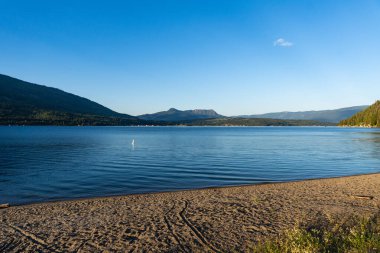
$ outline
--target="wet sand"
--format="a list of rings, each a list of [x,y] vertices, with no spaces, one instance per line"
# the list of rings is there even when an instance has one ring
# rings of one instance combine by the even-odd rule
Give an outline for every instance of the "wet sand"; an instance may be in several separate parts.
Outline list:
[[[134,195],[45,203],[11,207],[0,210],[0,252],[40,251],[45,252],[213,252],[244,252],[258,241],[275,236],[299,223],[305,223],[321,216],[333,219],[346,217],[353,214],[366,216],[378,211],[380,203],[380,174],[356,176],[285,183],[245,186],[207,189],[164,193]]]

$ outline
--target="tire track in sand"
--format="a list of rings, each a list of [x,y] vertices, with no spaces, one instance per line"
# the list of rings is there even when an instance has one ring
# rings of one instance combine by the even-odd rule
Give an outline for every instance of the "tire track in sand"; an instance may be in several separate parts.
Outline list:
[[[213,252],[217,253],[221,253],[221,251],[211,244],[207,239],[196,227],[192,225],[185,215],[186,215],[188,206],[188,201],[185,201],[184,204],[184,208],[180,211],[179,215],[183,221],[195,234],[198,239],[202,242],[204,246],[208,248]]]
[[[50,248],[48,244],[43,240],[35,235],[34,234],[22,229],[22,228],[15,226],[11,224],[7,224],[8,226],[17,232],[22,235],[27,239],[33,243],[38,245],[42,247],[50,252],[59,252],[52,249]]]
[[[164,215],[164,220],[167,227],[170,232],[175,239],[179,246],[183,252],[188,252],[180,241],[178,235],[175,233],[173,228],[170,222],[169,221],[168,216],[170,212],[172,212],[175,208],[175,203],[174,203],[170,210],[167,211]]]

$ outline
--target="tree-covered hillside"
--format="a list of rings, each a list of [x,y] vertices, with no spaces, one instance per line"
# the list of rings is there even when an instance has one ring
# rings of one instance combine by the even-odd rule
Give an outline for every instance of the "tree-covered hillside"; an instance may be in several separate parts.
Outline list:
[[[53,88],[27,82],[4,75],[0,75],[0,125],[130,125],[142,123],[142,120],[132,116],[118,113],[114,111],[88,99]]]
[[[378,100],[372,105],[363,111],[360,112],[345,120],[342,120],[339,125],[344,126],[352,126],[373,127],[380,127],[380,100]]]

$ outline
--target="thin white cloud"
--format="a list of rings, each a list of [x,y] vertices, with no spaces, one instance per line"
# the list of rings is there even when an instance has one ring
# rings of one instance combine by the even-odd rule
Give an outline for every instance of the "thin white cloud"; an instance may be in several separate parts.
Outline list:
[[[293,43],[286,40],[282,38],[277,38],[279,39],[275,40],[273,44],[275,45],[273,46],[288,47],[292,47],[293,45]]]

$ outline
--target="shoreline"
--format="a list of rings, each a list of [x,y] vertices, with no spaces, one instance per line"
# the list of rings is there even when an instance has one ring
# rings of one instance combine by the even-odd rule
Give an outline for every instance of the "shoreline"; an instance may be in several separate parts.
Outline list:
[[[39,203],[11,207],[0,210],[0,249],[6,251],[37,251],[52,252],[57,251],[80,252],[125,251],[186,252],[193,251],[229,252],[233,251],[244,252],[257,242],[280,234],[298,224],[304,224],[320,218],[329,219],[343,219],[351,215],[368,216],[379,211],[380,201],[380,173],[367,174],[323,179],[313,179],[289,182],[269,183],[256,185],[221,187],[191,190],[81,199]]]
[[[126,197],[131,196],[141,196],[158,194],[171,193],[185,192],[194,191],[212,190],[221,189],[235,188],[246,187],[251,187],[265,185],[269,185],[282,184],[312,181],[325,180],[334,179],[355,177],[360,176],[375,175],[380,174],[380,170],[379,172],[365,173],[356,174],[339,176],[327,177],[314,178],[294,180],[284,181],[272,181],[264,182],[253,184],[227,185],[223,186],[214,186],[198,188],[172,190],[140,193],[120,194],[99,196],[87,197],[70,198],[53,200],[48,200],[36,202],[32,202],[21,204],[0,203],[0,205],[10,205],[6,208],[13,207],[30,206],[35,205],[52,203],[67,202],[83,201],[90,200],[98,200],[110,198]]]

